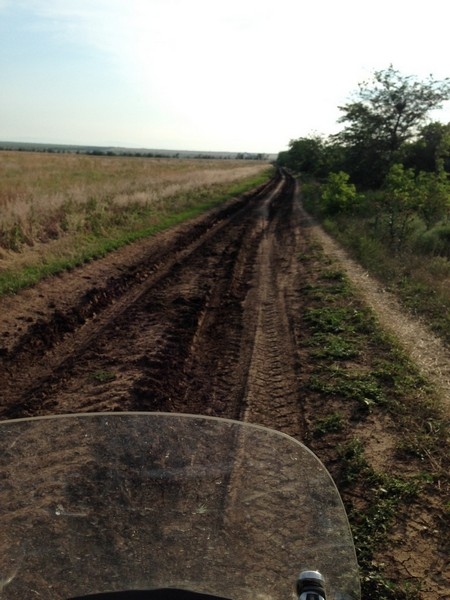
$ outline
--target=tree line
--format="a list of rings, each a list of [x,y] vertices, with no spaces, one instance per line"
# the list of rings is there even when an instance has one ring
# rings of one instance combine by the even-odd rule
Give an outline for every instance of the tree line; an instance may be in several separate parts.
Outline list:
[[[339,120],[343,127],[339,133],[326,137],[315,135],[291,140],[288,150],[278,155],[277,163],[298,174],[307,184],[304,189],[308,192],[309,208],[322,217],[352,212],[372,218],[372,224],[396,251],[404,248],[412,230],[422,226],[427,232],[439,225],[441,238],[434,251],[450,255],[450,124],[430,120],[431,111],[441,108],[444,102],[450,100],[450,78],[436,81],[431,75],[425,80],[403,75],[391,65],[388,69],[374,72],[370,80],[360,83],[352,101],[338,108],[342,114]]]

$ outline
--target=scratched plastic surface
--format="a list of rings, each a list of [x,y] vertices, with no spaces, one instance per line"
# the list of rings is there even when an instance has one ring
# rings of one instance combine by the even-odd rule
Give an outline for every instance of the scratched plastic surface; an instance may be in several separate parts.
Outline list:
[[[325,577],[329,598],[360,598],[357,564],[347,519],[338,493],[326,469],[306,447],[285,435],[263,428],[227,420],[161,413],[118,413],[78,415],[0,422],[0,596],[1,600],[62,599],[90,593],[162,587],[177,587],[242,600],[295,598],[295,581],[300,570],[319,570]]]

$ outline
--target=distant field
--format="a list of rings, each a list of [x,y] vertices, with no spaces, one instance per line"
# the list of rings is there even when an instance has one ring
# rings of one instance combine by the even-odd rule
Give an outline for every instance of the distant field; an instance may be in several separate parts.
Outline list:
[[[16,284],[10,282],[2,286],[11,291],[26,284],[18,283],[18,271],[40,263],[61,262],[60,271],[66,261],[69,266],[105,253],[109,249],[168,225],[174,219],[182,220],[264,181],[271,173],[271,166],[265,161],[91,156],[72,154],[58,154],[31,152],[0,151],[0,275],[15,278]]]

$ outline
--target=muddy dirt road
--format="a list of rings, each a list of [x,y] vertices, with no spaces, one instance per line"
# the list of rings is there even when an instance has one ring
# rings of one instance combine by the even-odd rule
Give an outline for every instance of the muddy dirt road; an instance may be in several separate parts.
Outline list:
[[[275,179],[248,195],[235,199],[189,223],[127,247],[99,261],[47,281],[16,296],[0,299],[0,419],[68,413],[108,411],[161,411],[203,414],[249,421],[269,426],[309,443],[320,399],[304,391],[308,368],[302,347],[303,317],[309,300],[304,291],[308,275],[299,258],[310,250],[315,231],[299,202],[294,179],[280,173]],[[431,496],[426,496],[411,514],[411,528],[384,557],[393,578],[424,581],[424,590],[439,598],[450,598],[446,570],[448,562],[433,520],[441,513],[431,511]],[[367,453],[372,449],[374,465],[391,457],[395,434],[387,416],[378,421],[373,416],[358,425],[358,435],[365,440]],[[333,438],[319,449],[319,455],[333,471],[339,440]],[[327,411],[327,399],[321,401]]]
[[[294,181],[283,175],[249,197],[230,202],[227,206],[171,233],[141,245],[133,258],[129,247],[124,253],[123,262],[108,274],[108,259],[72,275],[66,275],[29,292],[38,301],[31,304],[28,297],[21,308],[12,298],[2,311],[9,318],[3,323],[2,372],[0,417],[7,418],[74,412],[116,410],[151,410],[199,413],[249,420],[276,427],[292,435],[301,436],[302,425],[298,405],[296,342],[292,324],[299,299],[295,297],[296,256],[301,244],[299,207],[292,202]],[[74,278],[81,281],[73,290]]]

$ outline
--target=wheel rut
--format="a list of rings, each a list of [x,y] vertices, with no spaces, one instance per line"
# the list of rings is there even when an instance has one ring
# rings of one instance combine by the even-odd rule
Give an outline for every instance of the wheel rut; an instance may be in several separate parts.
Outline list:
[[[388,420],[384,415],[370,415],[358,425],[347,419],[342,432],[316,438],[316,422],[327,423],[337,410],[352,414],[348,399],[311,392],[310,378],[315,366],[307,347],[305,314],[312,305],[305,292],[311,283],[317,284],[323,269],[311,258],[318,236],[301,209],[297,186],[289,174],[280,174],[267,185],[193,221],[122,250],[105,259],[39,285],[17,298],[0,299],[0,313],[6,317],[0,325],[0,419],[84,412],[115,411],[162,411],[191,413],[238,419],[274,428],[307,443],[339,477],[338,441],[364,432],[375,449],[370,460],[379,459],[378,444],[391,438],[383,426]],[[428,575],[438,565],[439,572],[446,572],[437,518],[440,513],[429,505],[421,513],[429,524],[426,554],[421,546],[423,534],[405,536],[398,533],[389,555],[397,578],[405,577],[404,556],[417,567],[417,578],[424,578],[427,589],[448,591],[447,581],[434,583]],[[10,310],[16,303],[25,309]],[[405,524],[411,521],[404,513]]]
[[[249,336],[253,341],[245,392],[243,419],[271,427],[295,437],[301,437],[303,428],[301,421],[299,378],[300,368],[292,319],[294,310],[291,290],[296,288],[297,263],[295,259],[299,230],[299,221],[290,198],[293,192],[290,185],[283,198],[278,197],[274,203],[267,203],[263,221],[263,234],[258,250],[258,255],[254,270],[252,291],[248,295],[245,309],[247,317],[244,321],[253,327],[253,332]]]
[[[158,410],[200,413],[265,422],[251,398],[266,389],[267,407],[274,406],[289,430],[297,435],[300,427],[287,425],[295,419],[295,362],[289,365],[279,357],[286,353],[278,340],[290,338],[283,290],[278,290],[280,275],[272,276],[270,271],[281,269],[286,249],[278,251],[282,214],[293,202],[291,177],[278,175],[270,184],[245,198],[238,199],[217,213],[195,225],[183,235],[176,236],[171,246],[167,246],[107,285],[93,287],[80,304],[44,323],[31,327],[2,358],[4,365],[2,387],[4,395],[1,417],[11,418],[59,413],[116,410]],[[287,397],[292,405],[288,412],[279,403]],[[88,310],[86,297],[92,299]]]

